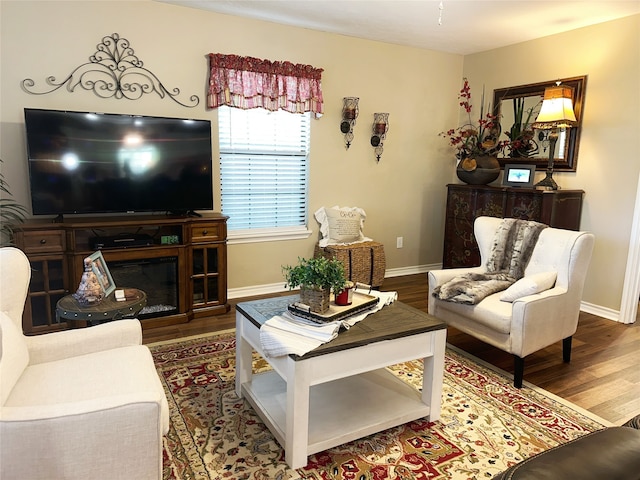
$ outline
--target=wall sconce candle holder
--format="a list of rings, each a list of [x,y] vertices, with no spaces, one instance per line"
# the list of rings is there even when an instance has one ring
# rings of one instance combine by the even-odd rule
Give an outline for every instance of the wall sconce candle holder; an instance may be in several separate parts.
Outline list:
[[[345,148],[348,150],[354,138],[353,131],[359,112],[358,106],[359,98],[357,97],[344,97],[343,102],[342,117],[340,127],[341,132],[344,134],[345,142]]]
[[[376,155],[377,162],[379,162],[383,151],[383,145],[389,126],[388,117],[389,119],[389,113],[374,113],[374,120],[372,128],[372,136],[370,141]]]

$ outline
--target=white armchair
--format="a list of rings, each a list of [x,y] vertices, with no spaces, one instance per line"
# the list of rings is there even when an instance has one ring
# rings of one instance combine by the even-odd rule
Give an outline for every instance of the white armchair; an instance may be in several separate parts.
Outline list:
[[[30,276],[30,265],[24,253],[16,248],[0,248],[0,479],[6,480],[162,479],[162,440],[169,427],[168,404],[148,347],[141,345],[141,328],[139,320],[121,320],[92,327],[29,337],[22,334],[22,317]]]
[[[563,340],[563,361],[570,362],[572,336],[577,328],[584,283],[594,243],[594,237],[591,233],[550,228],[542,230],[525,271],[524,277],[506,291],[498,292],[488,296],[475,305],[470,305],[441,300],[433,296],[434,289],[463,273],[469,272],[484,273],[486,263],[491,251],[495,232],[503,219],[490,217],[478,217],[474,224],[474,232],[481,256],[481,267],[459,268],[429,271],[428,275],[429,287],[428,312],[455,328],[514,355],[514,385],[518,388],[522,387],[525,357],[558,341]],[[500,300],[509,296],[511,301]]]

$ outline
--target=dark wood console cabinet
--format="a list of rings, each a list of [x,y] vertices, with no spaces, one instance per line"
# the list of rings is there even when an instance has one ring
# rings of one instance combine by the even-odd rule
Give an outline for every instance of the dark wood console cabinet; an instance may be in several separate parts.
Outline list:
[[[450,268],[476,266],[480,264],[480,256],[473,232],[473,224],[476,217],[485,216],[517,218],[541,222],[553,227],[574,230],[579,230],[584,190],[546,190],[450,184],[448,188],[445,224],[443,261],[443,268]]]
[[[15,230],[15,244],[27,254],[32,268],[31,280],[23,318],[24,334],[37,334],[69,328],[65,322],[56,322],[55,307],[58,300],[77,290],[83,271],[83,259],[95,251],[97,238],[112,238],[121,239],[133,236],[144,236],[146,245],[132,245],[125,242],[116,242],[117,246],[103,246],[101,250],[108,266],[118,264],[172,261],[172,266],[169,270],[177,285],[173,285],[177,304],[169,314],[146,313],[140,317],[144,329],[187,322],[193,318],[218,315],[229,311],[227,300],[227,216],[211,213],[198,217],[154,215],[123,217],[101,217],[89,219],[66,219],[60,223],[54,223],[50,220],[29,220]],[[148,292],[149,286],[142,281],[135,285],[121,285],[116,281],[118,287],[134,287]]]

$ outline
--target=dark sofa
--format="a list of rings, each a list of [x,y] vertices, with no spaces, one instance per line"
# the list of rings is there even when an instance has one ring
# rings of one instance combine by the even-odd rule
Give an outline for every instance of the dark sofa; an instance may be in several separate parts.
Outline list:
[[[515,465],[494,477],[494,480],[640,480],[640,415],[620,426],[602,429],[538,454]]]

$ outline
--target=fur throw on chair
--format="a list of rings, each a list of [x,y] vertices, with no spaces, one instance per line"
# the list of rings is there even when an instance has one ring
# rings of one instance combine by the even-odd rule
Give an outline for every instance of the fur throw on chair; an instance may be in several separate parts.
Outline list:
[[[508,218],[503,220],[496,231],[490,255],[487,261],[485,273],[469,273],[457,276],[448,282],[434,289],[433,296],[442,300],[459,303],[475,305],[491,294],[504,290],[522,277],[541,231],[548,226],[537,222]]]

